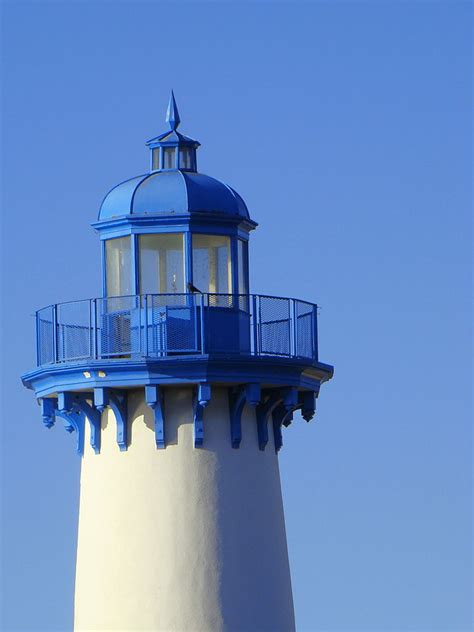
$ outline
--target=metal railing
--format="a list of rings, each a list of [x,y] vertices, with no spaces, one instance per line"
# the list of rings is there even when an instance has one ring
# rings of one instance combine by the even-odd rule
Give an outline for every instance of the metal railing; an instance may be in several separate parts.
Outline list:
[[[295,299],[257,295],[216,294],[153,294],[100,298],[52,305],[36,312],[37,354],[37,366],[92,360],[177,357],[183,355],[222,353],[244,355],[301,358],[317,361],[317,305]]]

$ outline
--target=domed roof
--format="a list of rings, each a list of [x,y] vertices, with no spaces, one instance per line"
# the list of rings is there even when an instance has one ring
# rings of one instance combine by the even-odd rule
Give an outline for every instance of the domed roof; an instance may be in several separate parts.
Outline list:
[[[249,219],[249,212],[240,195],[229,186],[209,176],[195,172],[175,170],[158,171],[132,178],[114,187],[106,196],[101,205],[99,213],[99,220],[105,220],[115,217],[131,214],[176,213],[212,212],[229,214]]]

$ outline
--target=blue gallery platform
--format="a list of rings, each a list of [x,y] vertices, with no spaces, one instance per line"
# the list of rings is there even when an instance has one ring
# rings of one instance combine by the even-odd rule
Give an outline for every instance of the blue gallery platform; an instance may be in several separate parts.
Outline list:
[[[121,388],[149,383],[176,384],[209,380],[227,383],[256,380],[269,386],[282,384],[313,389],[315,384],[330,378],[333,368],[318,361],[317,326],[317,305],[296,299],[252,294],[244,295],[200,293],[150,294],[99,298],[51,305],[38,311],[36,317],[37,368],[23,376],[24,384],[35,389],[38,398],[63,390],[110,386]]]

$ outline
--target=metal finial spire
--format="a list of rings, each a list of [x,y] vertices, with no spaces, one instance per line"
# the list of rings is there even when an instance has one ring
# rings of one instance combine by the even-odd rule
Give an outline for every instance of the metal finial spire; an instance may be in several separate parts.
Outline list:
[[[173,91],[171,91],[170,99],[169,102],[166,114],[166,121],[170,126],[173,131],[177,129],[180,123],[180,118]]]

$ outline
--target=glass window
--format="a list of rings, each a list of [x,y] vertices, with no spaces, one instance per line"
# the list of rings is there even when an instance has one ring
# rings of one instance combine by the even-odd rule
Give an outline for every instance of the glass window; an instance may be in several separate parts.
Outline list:
[[[238,238],[238,290],[239,294],[248,294],[248,243]]]
[[[152,293],[184,293],[184,241],[182,233],[173,233],[169,234],[161,234],[139,235],[139,242],[140,294]]]
[[[172,169],[176,168],[175,160],[175,156],[176,152],[174,147],[168,148],[170,147],[167,147],[163,149],[164,158],[163,159],[163,168],[166,169]]]
[[[157,170],[161,168],[160,161],[160,148],[154,148],[152,151],[152,170]]]
[[[107,296],[124,296],[132,294],[132,277],[131,254],[131,237],[124,237],[106,240],[105,246],[106,252],[106,282]]]
[[[230,246],[230,238],[225,236],[194,234],[193,239],[193,284],[196,288],[205,293],[222,293],[226,294],[231,293],[231,269]]]
[[[180,164],[180,169],[187,170],[194,170],[194,161],[193,157],[194,151],[192,148],[180,148],[179,152]]]

